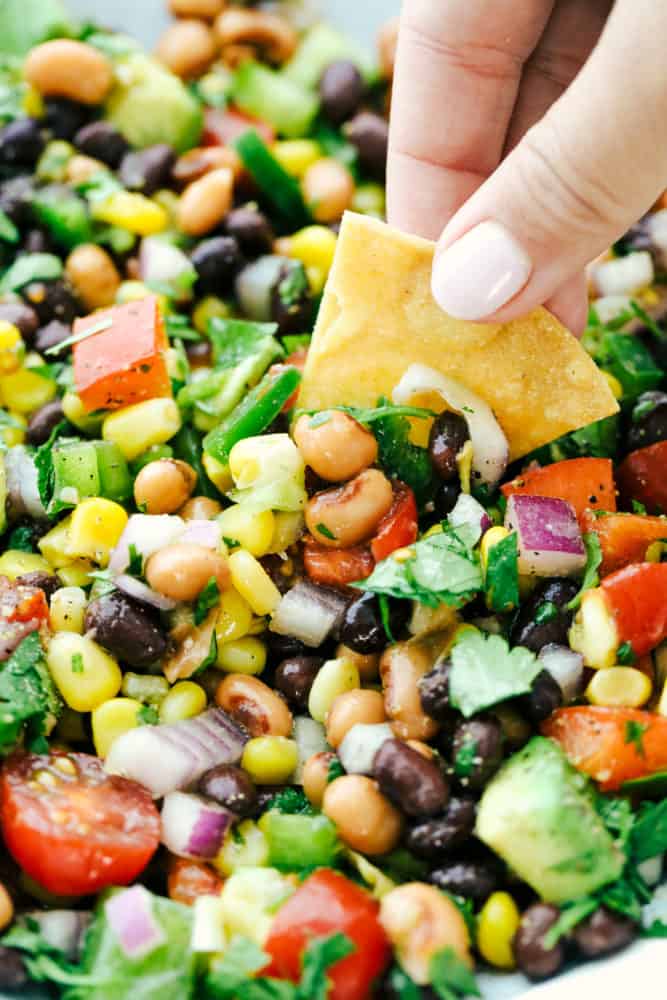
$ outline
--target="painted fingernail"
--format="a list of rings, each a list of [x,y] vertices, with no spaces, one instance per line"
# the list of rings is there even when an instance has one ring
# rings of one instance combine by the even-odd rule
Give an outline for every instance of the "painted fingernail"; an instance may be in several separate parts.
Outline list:
[[[432,290],[435,300],[444,311],[456,318],[473,321],[481,320],[491,315],[509,301],[525,286],[532,272],[532,260],[506,228],[497,222],[487,221],[479,224],[446,249],[437,254],[433,267]]]

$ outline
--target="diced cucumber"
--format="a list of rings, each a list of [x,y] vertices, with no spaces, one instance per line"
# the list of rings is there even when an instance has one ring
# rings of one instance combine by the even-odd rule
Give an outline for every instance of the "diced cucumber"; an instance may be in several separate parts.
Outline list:
[[[54,446],[52,451],[54,478],[53,504],[60,506],[76,505],[82,499],[100,495],[100,482],[98,468],[97,452],[93,443],[88,441],[59,441]]]
[[[319,101],[317,97],[284,75],[252,61],[248,61],[240,66],[235,75],[230,88],[230,96],[240,108],[248,113],[269,123],[281,134],[288,138],[298,138],[307,134],[319,109]]]
[[[335,826],[327,817],[320,815],[283,814],[276,811],[268,811],[260,820],[258,825],[267,838],[269,849],[269,863],[280,868],[298,868],[330,865],[339,849],[339,843]]]
[[[316,88],[325,69],[333,62],[340,60],[348,60],[355,63],[369,85],[378,79],[378,71],[365,48],[327,24],[322,23],[316,26],[307,33],[297,51],[284,68],[283,72],[285,76],[303,88]]]
[[[56,242],[67,250],[91,240],[91,226],[85,203],[76,195],[60,187],[50,187],[37,192],[32,201],[32,209],[37,220],[48,229]]]
[[[94,447],[97,455],[98,471],[100,486],[100,495],[104,498],[118,502],[122,502],[128,499],[132,494],[132,481],[126,460],[117,445],[109,441],[94,441]]]

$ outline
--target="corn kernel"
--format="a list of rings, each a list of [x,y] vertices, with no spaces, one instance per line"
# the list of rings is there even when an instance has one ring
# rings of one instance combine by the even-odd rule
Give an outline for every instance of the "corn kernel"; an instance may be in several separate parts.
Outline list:
[[[624,393],[623,387],[619,380],[609,371],[601,369],[602,374],[606,380],[612,393],[616,400],[622,400]]]
[[[71,517],[68,548],[70,555],[80,558],[89,558],[101,565],[107,565],[111,549],[117,544],[128,521],[127,511],[117,503],[101,497],[95,497],[81,501],[75,509]]]
[[[102,758],[107,756],[112,745],[119,736],[139,726],[139,713],[143,707],[140,701],[128,698],[119,697],[109,699],[92,711],[91,720],[93,741],[97,755]]]
[[[270,149],[273,155],[287,173],[296,178],[301,178],[312,165],[323,157],[320,145],[315,140],[301,139],[275,142]]]
[[[507,892],[494,892],[487,900],[478,917],[477,924],[477,948],[484,959],[490,964],[500,969],[511,970],[516,966],[512,944],[520,922],[520,913],[512,897]]]
[[[5,407],[21,414],[31,414],[54,398],[57,390],[56,383],[26,368],[22,368],[12,373],[0,375],[0,394],[4,402]]]
[[[8,413],[8,422],[0,425],[0,436],[7,449],[25,442],[28,423],[25,417],[18,413]]]
[[[456,459],[461,485],[461,489],[464,494],[470,494],[471,490],[471,483],[473,452],[472,443],[469,439],[457,455]]]
[[[75,393],[70,391],[65,393],[62,399],[63,414],[71,423],[86,434],[97,435],[101,428],[104,417],[104,414],[90,414],[85,408],[79,396]]]
[[[300,512],[292,512],[274,511],[274,530],[268,553],[283,553],[300,539],[303,533],[304,523],[304,515]]]
[[[85,591],[79,587],[61,587],[53,595],[50,600],[49,623],[53,632],[67,631],[83,634],[85,613],[87,605],[87,597]]]
[[[291,237],[290,256],[301,261],[306,268],[313,267],[322,272],[327,277],[332,265],[337,243],[337,238],[333,231],[327,227],[319,225],[312,225],[300,230]]]
[[[662,690],[658,704],[656,708],[657,713],[663,716],[667,716],[667,680],[663,685]]]
[[[216,628],[216,638],[218,645],[218,653],[224,644],[241,638],[247,634],[251,626],[253,617],[252,609],[248,603],[233,587],[229,587],[220,595],[219,610]]]
[[[217,664],[224,670],[234,673],[256,675],[262,672],[266,663],[267,654],[265,645],[258,639],[251,637],[247,637],[218,646]]]
[[[282,480],[292,478],[296,481],[303,479],[304,465],[300,452],[287,433],[273,434],[246,438],[236,443],[231,450],[229,458],[229,468],[235,484],[240,489],[274,483],[278,477]]]
[[[54,681],[68,707],[80,712],[92,711],[117,694],[121,687],[122,675],[117,661],[91,639],[73,632],[62,631],[52,637],[46,655],[48,667]]]
[[[177,405],[172,398],[155,398],[138,403],[113,412],[106,417],[102,426],[102,438],[117,444],[126,459],[133,460],[153,445],[164,444],[181,429],[181,417]]]
[[[355,664],[349,659],[343,657],[326,661],[319,670],[312,685],[308,702],[308,709],[311,717],[320,723],[324,723],[333,702],[338,695],[360,687],[360,679],[359,672]]]
[[[228,318],[231,314],[231,310],[227,303],[220,299],[214,296],[206,296],[197,303],[192,313],[192,321],[195,328],[198,332],[204,335],[208,334],[208,323],[213,318]]]
[[[267,626],[266,618],[262,617],[255,617],[254,616],[248,631],[248,636],[255,636],[262,635],[266,632]]]
[[[637,708],[645,704],[652,695],[652,684],[650,678],[641,671],[631,667],[615,666],[605,669],[598,670],[590,682],[586,690],[586,698],[594,705],[609,707],[626,707]]]
[[[164,208],[140,194],[124,191],[118,191],[102,202],[94,206],[91,213],[94,219],[105,222],[111,225],[118,226],[140,236],[148,236],[161,232],[168,227],[169,219],[168,215]]]
[[[22,109],[27,116],[35,118],[42,118],[45,113],[45,107],[43,98],[41,94],[35,87],[28,85],[25,90],[22,100]]]
[[[94,564],[88,560],[84,559],[77,559],[69,564],[57,570],[57,575],[63,586],[70,587],[86,587],[90,585],[91,581],[91,574],[96,568]]]
[[[311,292],[315,296],[321,294],[326,284],[328,275],[324,270],[318,267],[312,265],[305,268],[306,274]]]
[[[57,524],[39,540],[38,546],[43,556],[53,568],[58,569],[72,563],[74,559],[69,553],[69,530],[71,523],[71,515]]]
[[[129,280],[121,283],[116,292],[115,300],[117,304],[125,304],[145,298],[154,293],[142,282],[137,280],[135,281]]]
[[[386,202],[385,189],[381,184],[370,182],[365,184],[361,184],[356,187],[351,205],[351,209],[356,212],[383,220],[385,216],[386,208]]]
[[[298,760],[298,751],[295,741],[281,736],[265,736],[252,739],[246,743],[241,761],[241,765],[256,784],[277,784],[286,782],[297,766]]]
[[[181,681],[173,686],[160,704],[159,715],[161,723],[173,723],[194,717],[200,714],[205,710],[207,702],[206,692],[200,685],[190,681]]]
[[[38,554],[19,550],[7,550],[0,557],[0,574],[12,580],[26,573],[39,572],[52,573],[52,568],[44,557]]]
[[[269,510],[257,512],[249,510],[240,504],[235,504],[222,512],[217,519],[224,537],[235,541],[254,556],[260,557],[268,553],[273,538],[275,522],[273,513]]]
[[[169,684],[165,677],[152,675],[139,674],[129,671],[124,674],[121,690],[123,695],[154,707],[158,707],[170,691]]]
[[[281,598],[280,592],[262,566],[249,552],[240,549],[231,553],[228,562],[233,586],[247,602],[255,613],[260,616],[271,614],[277,606]]]
[[[255,868],[260,868],[268,864],[269,856],[268,841],[257,825],[251,820],[245,820],[236,826],[234,831],[235,835],[227,837],[220,851],[212,863],[215,868],[224,876],[230,876],[236,871],[244,867]]]
[[[25,354],[25,346],[17,327],[7,321],[0,321],[0,374],[9,374],[18,370]]]
[[[153,201],[161,207],[162,207],[169,217],[169,222],[173,224],[177,217],[179,201],[178,195],[173,191],[166,188],[162,188],[153,195]]]
[[[600,588],[595,588],[583,594],[581,605],[569,633],[569,644],[574,651],[582,653],[586,665],[596,669],[610,668],[614,665],[617,651],[620,641],[615,620],[609,608],[606,596]]]
[[[491,549],[509,535],[509,531],[505,528],[500,526],[496,526],[489,529],[485,532],[481,540],[480,549],[480,557],[483,570],[485,573],[488,565],[489,553]]]
[[[233,480],[228,466],[220,462],[211,455],[204,453],[202,457],[202,462],[207,476],[220,493],[225,493],[234,487]]]
[[[662,541],[657,541],[650,544],[647,548],[645,555],[645,561],[658,563],[662,561],[663,554],[667,549],[667,544]]]

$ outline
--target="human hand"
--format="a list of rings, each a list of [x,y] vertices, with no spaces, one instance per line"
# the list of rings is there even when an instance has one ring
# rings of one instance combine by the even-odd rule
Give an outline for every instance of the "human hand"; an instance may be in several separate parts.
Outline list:
[[[439,240],[433,272],[433,295],[445,311],[461,319],[507,321],[544,303],[576,333],[584,327],[587,307],[584,268],[649,208],[667,184],[667,62],[665,55],[667,4],[646,0],[425,0],[405,0],[396,62],[388,170],[389,222],[405,230]]]

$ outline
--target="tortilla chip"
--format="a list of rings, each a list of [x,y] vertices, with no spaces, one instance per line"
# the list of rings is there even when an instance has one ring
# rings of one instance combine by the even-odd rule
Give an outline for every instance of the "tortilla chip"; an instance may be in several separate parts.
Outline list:
[[[304,374],[299,406],[312,411],[338,405],[374,406],[381,395],[389,396],[411,363],[421,363],[459,380],[490,404],[509,441],[513,460],[565,434],[617,412],[619,407],[603,375],[579,343],[549,312],[540,308],[527,317],[505,324],[483,325],[455,320],[443,313],[431,297],[430,282],[434,243],[397,232],[373,219],[348,212],[343,220],[335,260],[326,288]]]

